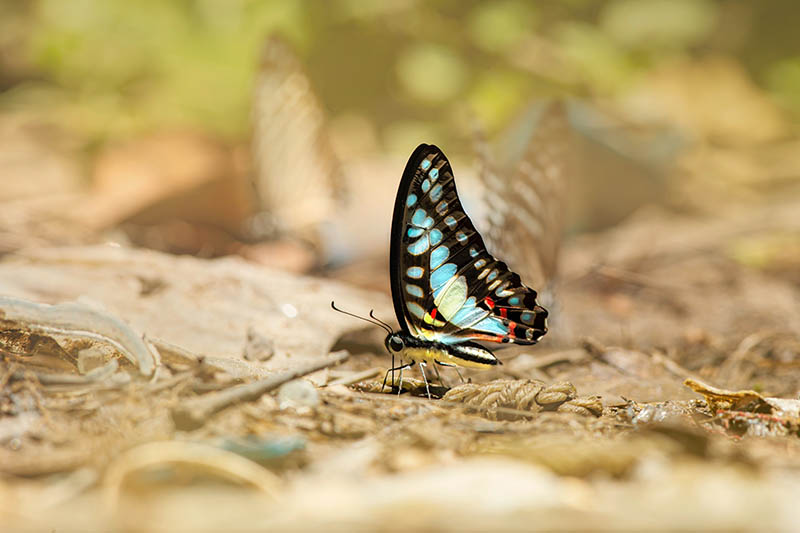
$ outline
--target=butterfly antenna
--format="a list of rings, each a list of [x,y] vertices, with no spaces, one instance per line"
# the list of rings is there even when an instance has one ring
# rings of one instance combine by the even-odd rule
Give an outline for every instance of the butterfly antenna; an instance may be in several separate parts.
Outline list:
[[[387,328],[388,328],[389,332],[393,332],[391,326],[387,323],[378,318],[374,313],[374,310],[370,310],[369,316],[373,319],[381,324]]]
[[[332,309],[343,314],[350,316],[380,327],[385,330],[390,334],[392,333],[391,327],[381,321],[376,320],[371,320],[368,318],[357,315],[343,310],[336,307],[334,301],[332,301],[331,304]],[[372,315],[372,312],[369,314]]]

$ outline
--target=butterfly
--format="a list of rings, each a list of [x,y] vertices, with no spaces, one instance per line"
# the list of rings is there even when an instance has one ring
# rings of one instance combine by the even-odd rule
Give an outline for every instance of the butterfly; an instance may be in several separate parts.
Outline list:
[[[537,304],[537,292],[522,284],[520,277],[488,252],[483,240],[464,210],[459,199],[451,166],[443,152],[437,146],[422,144],[411,155],[400,182],[393,213],[390,250],[390,274],[393,303],[400,331],[389,331],[384,343],[389,352],[408,362],[389,371],[406,369],[416,363],[479,368],[487,368],[500,363],[494,354],[479,342],[534,344],[546,333],[547,310]]]
[[[330,142],[325,110],[300,60],[288,42],[276,34],[266,40],[263,47],[260,67],[256,76],[253,100],[253,122],[254,188],[257,196],[259,213],[253,220],[254,232],[274,238],[288,238],[308,243],[324,255],[323,228],[344,203],[345,176]]]

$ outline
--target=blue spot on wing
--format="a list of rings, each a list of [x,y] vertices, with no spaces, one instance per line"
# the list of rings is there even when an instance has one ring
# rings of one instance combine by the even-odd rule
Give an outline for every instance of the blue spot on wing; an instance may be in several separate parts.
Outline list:
[[[489,316],[472,326],[473,329],[489,333],[492,333],[500,335],[505,335],[508,333],[508,329],[504,326],[500,320],[492,316]]]
[[[448,263],[435,270],[430,276],[430,284],[432,289],[436,289],[444,285],[456,274],[457,268],[454,263]]]
[[[433,202],[437,202],[441,197],[443,192],[441,185],[437,185],[435,186],[434,186],[430,193],[430,197]]]
[[[413,225],[418,227],[429,228],[433,226],[434,221],[432,217],[429,217],[424,209],[418,208],[412,216],[411,221]]]
[[[459,311],[452,317],[451,322],[459,327],[466,328],[486,317],[490,313],[487,310],[476,307],[476,301],[474,296],[470,296],[466,301]]]
[[[411,277],[412,278],[418,279],[422,277],[424,273],[424,269],[420,267],[416,266],[412,266],[414,267],[409,267],[406,271],[407,276]]]
[[[463,308],[452,317],[451,322],[459,327],[466,328],[487,316],[489,312],[480,308],[474,307],[472,308]]]
[[[415,238],[421,235],[425,232],[425,230],[421,228],[409,227],[407,233],[408,237]]]
[[[418,298],[422,298],[424,294],[422,288],[416,285],[412,284],[406,284],[406,290],[409,294]]]
[[[416,195],[412,193],[407,198],[407,199],[406,203],[407,207],[411,207],[415,204],[417,200],[417,196]]]
[[[411,220],[412,224],[416,225],[421,227],[427,215],[424,209],[417,209],[412,216]]]
[[[408,246],[408,252],[413,255],[419,255],[423,253],[428,250],[429,246],[429,242],[428,235],[423,235],[422,237],[413,243]]]
[[[423,170],[427,170],[431,165],[431,161],[427,159],[423,161],[422,162],[420,166]]]
[[[511,295],[514,292],[506,290],[507,285],[508,287],[508,282],[504,282],[495,292],[495,295],[500,298],[503,298]]]
[[[407,302],[406,305],[407,308],[411,314],[419,319],[422,319],[424,312],[423,308],[418,304],[414,302]]]
[[[437,269],[449,256],[449,248],[443,245],[436,248],[431,252],[430,257],[430,264],[431,270]]]
[[[430,232],[430,242],[432,246],[436,246],[437,245],[442,241],[443,237],[443,235],[441,231],[437,229],[432,229]]]
[[[429,174],[431,180],[435,182],[438,177],[438,173],[439,173],[438,169],[435,168],[431,170]]]
[[[425,179],[422,184],[421,187],[422,191],[427,193],[430,188],[431,184],[429,179]]]

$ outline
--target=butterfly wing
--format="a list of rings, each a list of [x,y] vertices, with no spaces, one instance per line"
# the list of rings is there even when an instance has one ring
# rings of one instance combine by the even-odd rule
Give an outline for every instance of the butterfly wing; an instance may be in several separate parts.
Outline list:
[[[319,228],[334,215],[341,202],[344,180],[339,162],[335,156],[327,135],[325,112],[300,61],[287,42],[277,36],[271,36],[266,41],[263,49],[260,68],[255,83],[253,122],[253,147],[255,167],[255,186],[266,225],[265,232],[272,236],[281,235],[303,239],[316,245],[320,244]]]
[[[552,282],[557,272],[557,263],[563,229],[567,186],[570,169],[571,130],[563,102],[552,102],[537,110],[537,117],[525,116],[521,124],[502,145],[510,147],[509,164],[504,165],[506,172],[502,172],[489,153],[485,142],[480,142],[478,152],[482,165],[480,175],[486,190],[485,197],[488,210],[488,223],[487,240],[495,252],[499,254],[530,283],[540,287]]]
[[[481,237],[464,211],[458,196],[450,163],[437,146],[422,144],[414,152],[408,162],[399,187],[393,217],[390,252],[391,284],[396,315],[404,332],[430,340],[453,343],[471,340],[533,344],[546,332],[547,311],[537,304],[535,291],[523,285],[518,275],[488,253]]]

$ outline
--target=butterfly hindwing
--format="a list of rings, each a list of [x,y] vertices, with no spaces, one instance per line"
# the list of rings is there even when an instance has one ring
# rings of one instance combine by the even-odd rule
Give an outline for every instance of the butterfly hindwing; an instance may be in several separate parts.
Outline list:
[[[557,270],[557,262],[563,229],[567,186],[572,169],[569,162],[575,158],[566,106],[563,102],[552,102],[524,114],[519,125],[506,135],[502,145],[509,151],[504,164],[499,164],[492,155],[483,139],[479,139],[478,150],[481,167],[480,178],[484,185],[488,216],[487,243],[529,282],[540,288],[554,281]]]
[[[450,164],[441,150],[434,146],[422,144],[418,147],[409,159],[398,191],[392,225],[391,248],[391,282],[396,315],[405,332],[424,339],[455,343],[471,340],[533,344],[546,332],[545,320],[548,312],[536,303],[536,292],[522,284],[519,276],[488,253],[481,237],[464,211],[458,196]]]

